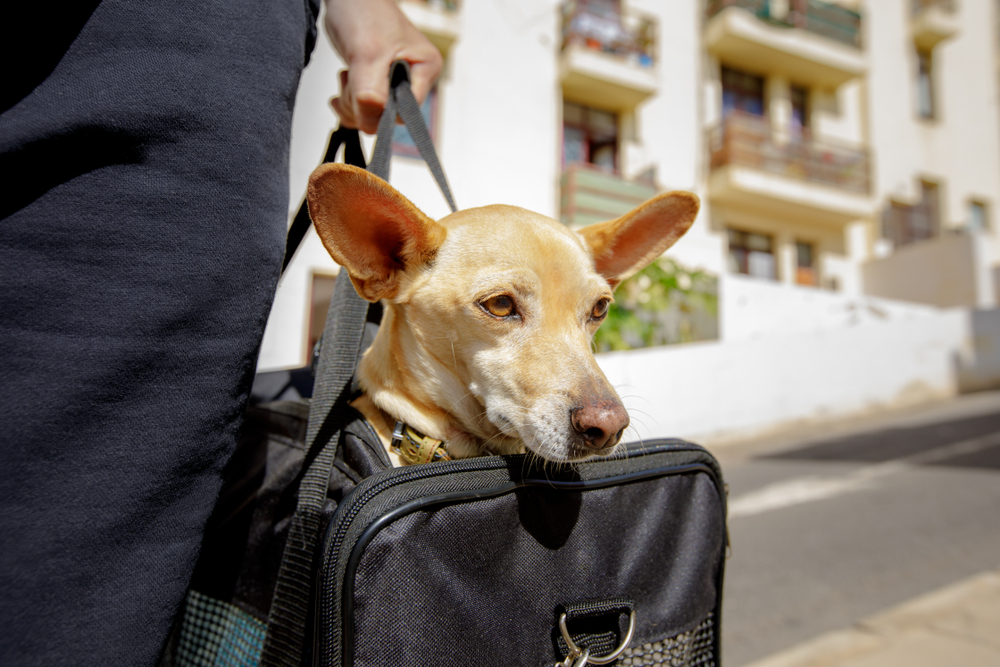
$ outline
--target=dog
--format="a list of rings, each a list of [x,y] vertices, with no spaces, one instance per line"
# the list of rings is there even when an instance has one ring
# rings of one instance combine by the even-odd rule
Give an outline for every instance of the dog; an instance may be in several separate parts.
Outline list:
[[[435,222],[384,181],[358,167],[325,163],[312,174],[307,190],[308,209],[320,238],[333,259],[347,272],[358,294],[369,302],[383,302],[384,314],[379,331],[356,369],[363,395],[352,404],[372,424],[389,451],[394,465],[430,460],[528,452],[551,462],[574,462],[612,455],[630,421],[627,411],[592,355],[592,337],[608,312],[616,286],[660,256],[688,230],[699,211],[699,198],[683,190],[659,194],[618,219],[573,231],[551,218],[514,206],[498,205],[462,210]]]

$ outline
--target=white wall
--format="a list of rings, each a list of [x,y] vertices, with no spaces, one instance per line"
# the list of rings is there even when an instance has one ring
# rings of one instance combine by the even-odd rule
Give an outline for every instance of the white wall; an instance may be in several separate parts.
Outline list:
[[[719,273],[724,270],[724,243],[720,235],[711,231],[704,175],[706,170],[705,141],[701,128],[703,115],[702,82],[704,67],[702,60],[702,29],[703,3],[699,1],[666,3],[658,0],[630,0],[625,3],[626,11],[640,12],[654,17],[658,27],[657,75],[659,87],[657,93],[638,107],[635,113],[638,143],[626,147],[626,176],[632,176],[650,166],[656,167],[659,184],[666,189],[681,189],[695,191],[702,199],[702,211],[690,231],[666,254],[687,266]]]
[[[972,323],[969,311],[946,310],[915,323],[907,320],[871,321],[856,326],[767,336],[757,340],[679,345],[629,352],[598,355],[598,362],[623,399],[632,417],[632,426],[626,436],[630,440],[658,437],[717,438],[738,433],[741,437],[791,422],[837,417],[872,409],[954,395],[959,389],[959,373],[973,360]],[[1000,385],[1000,361],[983,357],[985,365],[977,375],[985,387]],[[989,339],[982,344],[989,349],[1000,348],[1000,329],[979,325],[977,334]],[[989,323],[1000,321],[995,313]]]
[[[322,28],[323,16],[318,22],[320,33],[309,64],[301,77],[292,124],[290,163],[290,185],[289,224],[303,198],[309,175],[322,159],[326,149],[329,134],[339,123],[328,101],[339,93],[338,72],[344,67],[343,62],[333,49]],[[302,366],[307,360],[307,332],[312,272],[333,273],[338,268],[326,252],[314,232],[309,230],[295,259],[280,282],[265,332],[258,364],[258,371]]]
[[[858,147],[866,147],[869,140],[865,118],[864,92],[864,82],[860,79],[855,79],[844,84],[834,91],[813,90],[812,100],[812,113],[811,120],[817,138],[824,141]]]
[[[557,74],[557,0],[506,0],[502,2],[462,2],[459,12],[462,30],[449,58],[449,87],[442,99],[440,146],[442,160],[460,208],[502,203],[520,206],[558,218],[559,148],[557,144],[560,102]]]
[[[786,285],[764,279],[725,273],[719,279],[719,304],[721,339],[726,342],[753,341],[777,335],[802,334],[844,329],[869,324],[906,322],[914,324],[940,316],[942,311],[935,307],[793,285]]]

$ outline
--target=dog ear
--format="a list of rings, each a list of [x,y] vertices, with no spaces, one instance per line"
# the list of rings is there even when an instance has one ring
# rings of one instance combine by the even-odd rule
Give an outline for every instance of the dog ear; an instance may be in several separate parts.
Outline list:
[[[675,243],[688,229],[696,218],[700,205],[699,198],[693,193],[680,191],[659,194],[618,219],[588,226],[579,231],[592,252],[597,272],[606,278],[613,289],[621,282],[649,264]]]
[[[446,237],[446,228],[425,215],[407,199],[381,179],[360,168],[342,164],[323,164],[312,173],[307,189],[308,209],[320,239],[334,260],[346,269],[359,295],[371,302],[392,298],[398,293],[400,273],[411,267],[420,265],[432,259]]]

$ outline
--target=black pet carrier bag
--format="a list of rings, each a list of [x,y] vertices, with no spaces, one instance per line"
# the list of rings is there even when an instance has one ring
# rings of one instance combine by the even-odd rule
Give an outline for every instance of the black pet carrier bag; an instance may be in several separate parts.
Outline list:
[[[721,593],[727,541],[725,492],[718,463],[704,448],[677,439],[630,444],[612,458],[568,466],[544,465],[525,456],[494,456],[393,468],[373,428],[350,406],[354,367],[377,318],[347,280],[338,278],[326,325],[311,401],[296,397],[310,390],[300,376],[290,375],[269,393],[293,397],[252,406],[210,523],[190,590],[163,660],[164,665],[371,667],[422,666],[551,667],[555,665],[637,665],[704,666],[720,664]],[[451,198],[402,66],[396,68],[370,171],[387,178],[393,121],[399,113],[451,204]],[[330,161],[340,139],[348,139],[347,160],[361,160],[356,135],[340,130],[331,143]]]

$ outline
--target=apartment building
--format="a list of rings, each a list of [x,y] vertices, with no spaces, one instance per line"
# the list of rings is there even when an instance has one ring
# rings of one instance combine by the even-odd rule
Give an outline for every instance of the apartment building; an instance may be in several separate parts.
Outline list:
[[[852,296],[868,294],[941,306],[993,307],[1000,254],[1000,107],[998,91],[996,3],[992,0],[632,0],[400,0],[401,7],[445,55],[445,71],[424,109],[460,208],[503,202],[539,211],[574,227],[617,216],[662,189],[691,189],[703,197],[703,211],[691,231],[668,254],[680,263],[720,275],[721,287],[773,295],[777,287],[801,301],[817,291]],[[316,334],[336,267],[311,235],[281,283],[261,354],[262,369],[302,365]],[[293,128],[292,193],[301,193],[337,119],[328,107],[342,63],[322,39],[303,77]],[[402,130],[396,137],[391,182],[430,216],[445,216],[446,206]],[[721,311],[723,338],[754,311]]]

